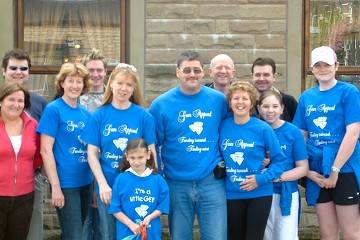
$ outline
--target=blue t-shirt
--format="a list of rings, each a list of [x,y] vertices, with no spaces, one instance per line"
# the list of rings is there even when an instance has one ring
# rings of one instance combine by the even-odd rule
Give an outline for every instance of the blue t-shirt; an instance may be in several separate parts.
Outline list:
[[[226,166],[226,179],[225,179],[227,195],[227,199],[242,199],[253,198],[272,195],[273,191],[273,186],[272,181],[280,176],[284,169],[287,160],[281,149],[274,132],[268,124],[260,120],[255,117],[251,117],[249,121],[242,125],[234,123],[234,117],[230,117],[223,121],[220,130],[220,141],[219,141],[221,152],[224,158]],[[248,175],[255,175],[258,187],[251,191],[245,191],[240,189],[240,183],[245,180]],[[268,150],[271,161],[267,169],[263,168],[263,161]]]
[[[343,139],[348,125],[356,122],[360,122],[360,107],[359,92],[356,87],[350,84],[339,81],[337,81],[336,85],[330,89],[324,91],[320,91],[319,86],[314,87],[304,92],[300,97],[298,106],[293,123],[303,130],[308,132],[307,146],[308,150],[310,169],[323,173],[329,173],[331,167],[336,156],[337,151]],[[348,160],[341,169],[341,172],[354,172]],[[354,153],[350,158],[354,156],[359,156],[359,144],[357,144]]]
[[[40,120],[37,131],[40,134],[48,135],[54,139],[53,153],[55,158],[56,166],[61,188],[71,188],[83,186],[90,184],[93,180],[90,168],[87,159],[87,151],[86,146],[80,137],[84,130],[90,115],[83,107],[79,105],[75,108],[70,106],[60,97],[47,105]]]
[[[199,93],[192,95],[187,95],[182,92],[179,87],[175,87],[154,100],[150,108],[156,122],[157,146],[161,151],[159,155],[164,166],[164,172],[167,177],[174,180],[183,180],[190,181],[202,179],[210,174],[216,165],[221,159],[218,147],[219,127],[222,119],[225,118],[227,111],[227,104],[224,94],[204,86],[202,86]]]
[[[125,149],[129,140],[136,138],[142,138],[149,144],[155,144],[155,131],[154,120],[150,113],[138,105],[132,103],[130,107],[124,110],[117,109],[111,103],[96,109],[90,118],[88,123],[83,133],[82,138],[86,143],[96,146],[100,149],[100,154],[99,161],[108,184],[111,188],[118,172],[118,168],[119,164],[122,160],[123,152]]]
[[[123,173],[118,175],[114,183],[113,188],[112,197],[109,209],[110,214],[121,212],[123,213],[134,222],[138,223],[142,222],[145,217],[158,209],[163,214],[168,214],[169,210],[169,189],[164,179],[158,174],[151,174],[146,177],[140,177],[128,171]],[[147,234],[148,240],[156,240],[161,239],[162,230],[161,226],[160,217],[157,217],[150,222],[147,229]],[[116,221],[117,239],[122,239],[133,234],[129,228],[120,221]]]
[[[301,132],[297,127],[292,124],[288,122],[284,122],[284,124],[278,128],[274,129],[275,133],[280,144],[281,149],[286,156],[288,160],[288,164],[285,168],[284,171],[290,170],[296,167],[296,161],[306,160],[308,157],[305,144],[303,136]],[[290,187],[292,193],[298,191],[297,182],[296,180],[291,182]],[[274,192],[280,194],[281,192],[281,183],[274,183]]]

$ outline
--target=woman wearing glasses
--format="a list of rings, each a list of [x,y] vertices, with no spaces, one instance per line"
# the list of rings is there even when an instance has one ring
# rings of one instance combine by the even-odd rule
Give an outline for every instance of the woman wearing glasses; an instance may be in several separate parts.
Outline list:
[[[16,239],[25,240],[29,230],[34,198],[34,177],[35,169],[41,166],[40,147],[40,139],[36,132],[37,122],[23,111],[30,106],[30,99],[29,94],[19,83],[5,83],[0,89],[0,137],[1,141],[0,156],[0,239]]]
[[[226,177],[225,181],[226,185],[228,230],[228,240],[235,240],[241,239],[252,240],[263,240],[265,229],[271,206],[272,201],[273,187],[272,181],[280,177],[286,162],[285,156],[281,150],[275,134],[270,126],[266,123],[255,117],[250,117],[253,111],[256,103],[256,90],[249,82],[237,82],[231,84],[227,95],[230,108],[234,115],[224,120],[220,128],[220,149],[225,161],[226,167]],[[263,169],[263,161],[267,152],[269,152],[270,162],[268,168]]]
[[[66,63],[61,66],[60,73],[56,76],[56,84],[58,98],[47,105],[41,119],[37,130],[41,135],[41,152],[44,162],[44,166],[51,185],[52,203],[56,208],[60,224],[62,239],[65,240],[82,239],[83,225],[85,218],[90,210],[91,196],[91,185],[93,178],[87,160],[86,146],[80,137],[87,123],[90,113],[78,103],[80,95],[88,90],[90,85],[89,78],[89,74],[85,66],[77,63]]]
[[[115,218],[108,214],[108,208],[111,200],[113,183],[118,173],[118,167],[122,160],[123,154],[128,141],[134,138],[144,138],[149,144],[150,149],[155,153],[155,128],[152,116],[143,108],[144,104],[139,83],[139,78],[135,68],[130,65],[122,65],[113,70],[110,76],[106,87],[102,106],[95,111],[86,127],[83,135],[83,139],[88,145],[89,164],[97,182],[96,190],[98,195],[97,200],[99,215],[100,232],[103,239],[115,239],[116,234],[115,227]]]
[[[344,239],[360,239],[359,187],[360,179],[360,146],[358,141],[360,128],[360,107],[359,92],[355,86],[336,80],[335,75],[339,66],[335,52],[329,47],[323,46],[313,50],[311,56],[311,65],[314,76],[318,82],[318,86],[309,89],[300,96],[299,103],[293,122],[302,130],[305,137],[309,156],[309,170],[307,177],[306,200],[309,205],[315,205],[320,228],[321,239],[339,239],[339,231],[342,231]]]

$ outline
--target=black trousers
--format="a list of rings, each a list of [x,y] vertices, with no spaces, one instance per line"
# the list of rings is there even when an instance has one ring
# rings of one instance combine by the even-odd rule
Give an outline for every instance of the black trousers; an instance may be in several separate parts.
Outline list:
[[[0,240],[26,240],[27,235],[29,230],[32,213],[33,208],[34,196],[34,192],[19,196],[12,197],[6,196],[0,196]]]
[[[263,238],[267,222],[268,217],[271,209],[272,196],[266,196],[257,198],[245,199],[227,200],[227,211],[228,233],[228,240],[263,240]]]

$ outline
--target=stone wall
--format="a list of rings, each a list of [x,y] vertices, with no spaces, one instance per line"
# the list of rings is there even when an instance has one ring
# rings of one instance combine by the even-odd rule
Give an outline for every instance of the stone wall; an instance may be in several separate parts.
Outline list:
[[[190,49],[199,51],[207,65],[213,56],[220,53],[226,53],[234,59],[238,78],[249,79],[251,63],[258,57],[272,57],[277,63],[279,75],[278,87],[286,91],[286,38],[287,0],[209,0],[205,1],[187,0],[147,0],[145,5],[146,9],[145,24],[145,42],[146,46],[145,53],[145,95],[150,101],[161,93],[176,85],[175,70],[176,57],[183,51]]]

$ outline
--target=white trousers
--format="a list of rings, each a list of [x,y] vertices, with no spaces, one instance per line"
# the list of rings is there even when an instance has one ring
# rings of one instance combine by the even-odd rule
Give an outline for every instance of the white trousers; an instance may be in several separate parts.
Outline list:
[[[273,194],[273,197],[271,209],[266,228],[264,236],[264,240],[298,240],[298,222],[299,200],[299,193],[295,191],[292,195],[291,211],[289,216],[282,216],[280,206],[280,194]]]

